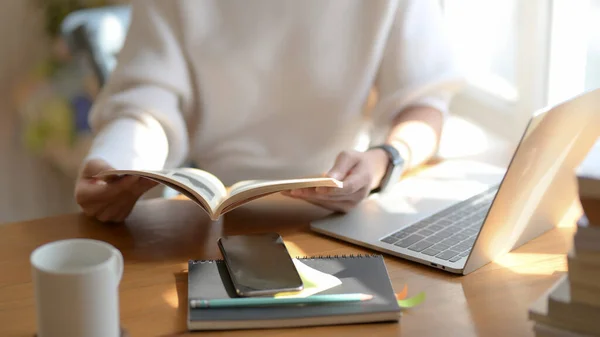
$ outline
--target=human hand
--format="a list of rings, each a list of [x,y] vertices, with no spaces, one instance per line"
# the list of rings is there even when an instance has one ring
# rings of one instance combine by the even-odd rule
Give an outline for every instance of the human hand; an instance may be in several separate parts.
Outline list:
[[[102,179],[92,177],[103,171],[112,169],[112,167],[102,160],[89,160],[83,167],[76,182],[75,193],[75,197],[76,201],[86,215],[93,217],[104,222],[121,222],[129,215],[138,199],[146,192],[157,184],[156,182],[146,179],[134,176],[125,176],[120,178]]]
[[[294,190],[281,193],[284,195],[303,200],[330,210],[344,213],[349,211],[357,205],[367,196],[372,189],[378,186],[385,173],[389,159],[384,151],[380,149],[375,149],[366,152],[348,151],[341,152],[338,156],[332,168],[326,175],[339,180],[343,182],[343,188],[332,188],[328,187],[308,188]]]

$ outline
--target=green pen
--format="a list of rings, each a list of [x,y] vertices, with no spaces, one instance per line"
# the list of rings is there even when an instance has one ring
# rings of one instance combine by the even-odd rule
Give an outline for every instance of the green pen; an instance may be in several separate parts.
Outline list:
[[[297,304],[316,304],[366,301],[372,299],[372,295],[358,293],[356,294],[341,294],[319,295],[315,295],[303,298],[292,297],[288,298],[260,297],[251,297],[220,299],[214,299],[208,300],[194,299],[190,300],[190,306],[193,308],[210,308],[245,307],[268,306],[288,305]]]

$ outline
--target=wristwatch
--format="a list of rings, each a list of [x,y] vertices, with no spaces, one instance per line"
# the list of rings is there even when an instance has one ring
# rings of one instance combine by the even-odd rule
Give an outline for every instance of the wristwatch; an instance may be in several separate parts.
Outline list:
[[[387,168],[385,173],[381,181],[379,186],[371,191],[371,193],[384,193],[390,189],[390,187],[398,181],[404,170],[405,164],[404,158],[401,155],[398,150],[391,145],[387,144],[383,144],[369,148],[369,150],[377,149],[381,149],[385,151],[388,156],[389,160]]]

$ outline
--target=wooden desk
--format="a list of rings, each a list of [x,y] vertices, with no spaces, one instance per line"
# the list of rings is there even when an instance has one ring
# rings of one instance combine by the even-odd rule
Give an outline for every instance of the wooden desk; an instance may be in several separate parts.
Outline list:
[[[183,272],[189,258],[221,258],[215,241],[223,234],[276,231],[282,234],[293,255],[349,254],[370,253],[367,250],[312,233],[308,229],[308,222],[312,217],[321,216],[316,209],[304,209],[283,203],[270,212],[257,203],[253,204],[254,208],[242,208],[231,213],[219,222],[211,223],[198,207],[185,200],[164,200],[156,199],[140,203],[126,223],[111,225],[98,223],[78,214],[60,216],[0,226],[0,336],[32,337],[36,329],[29,257],[34,248],[46,242],[67,238],[84,237],[107,241],[122,251],[126,263],[124,275],[120,288],[121,314],[122,323],[132,336],[186,336],[186,321],[187,275]],[[342,336],[533,336],[527,316],[528,306],[549,287],[566,269],[565,253],[570,245],[572,228],[556,228],[495,263],[492,263],[465,277],[453,276],[437,270],[387,256],[386,261],[395,290],[399,291],[407,283],[410,296],[424,290],[427,295],[426,301],[418,307],[403,313],[400,324],[375,324],[279,330],[229,332],[233,336],[305,336],[309,335]],[[228,333],[218,332],[201,335],[220,335]]]

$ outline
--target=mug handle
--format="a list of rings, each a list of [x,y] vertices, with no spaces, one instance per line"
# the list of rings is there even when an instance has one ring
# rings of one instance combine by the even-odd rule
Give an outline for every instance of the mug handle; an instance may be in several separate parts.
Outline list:
[[[117,261],[116,266],[115,273],[117,277],[117,285],[121,282],[123,274],[124,268],[124,261],[123,257],[121,253],[118,249],[114,248],[113,249],[113,254],[115,257]]]

